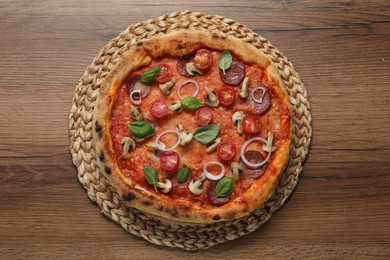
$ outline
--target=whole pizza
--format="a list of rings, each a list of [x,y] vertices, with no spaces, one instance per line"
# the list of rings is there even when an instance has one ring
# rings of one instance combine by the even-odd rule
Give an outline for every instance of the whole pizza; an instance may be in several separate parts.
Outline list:
[[[110,183],[129,205],[143,212],[168,221],[184,223],[208,223],[236,219],[250,214],[270,198],[288,161],[292,135],[292,111],[288,96],[275,64],[264,54],[253,46],[234,37],[223,34],[196,30],[182,30],[145,40],[132,47],[106,77],[100,87],[93,120],[93,141],[99,166]]]

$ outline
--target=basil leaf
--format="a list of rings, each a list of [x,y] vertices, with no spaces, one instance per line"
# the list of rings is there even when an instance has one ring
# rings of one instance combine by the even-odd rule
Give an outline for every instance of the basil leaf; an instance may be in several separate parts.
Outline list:
[[[181,100],[180,101],[181,106],[187,109],[191,110],[195,110],[203,106],[203,105],[200,100],[194,97],[190,96],[191,97],[187,97]]]
[[[187,166],[183,168],[178,172],[178,173],[176,177],[177,181],[180,183],[182,183],[186,181],[189,175],[189,167]]]
[[[212,125],[203,126],[198,128],[195,132],[193,137],[198,141],[203,144],[207,144],[213,141],[217,136],[219,132],[220,128],[220,126],[215,124],[210,124]]]
[[[154,80],[159,72],[160,72],[161,68],[160,66],[156,66],[149,69],[143,73],[142,72],[141,78],[141,82],[144,83],[148,83]]]
[[[216,193],[217,197],[224,197],[228,195],[233,191],[234,185],[234,181],[233,177],[225,177],[218,182],[216,186]]]
[[[219,58],[218,63],[219,67],[223,72],[224,75],[225,73],[225,71],[230,68],[230,67],[232,63],[232,57],[231,53],[227,50],[225,50],[221,55]]]
[[[152,136],[155,132],[154,128],[153,127],[150,123],[140,120],[136,121],[135,121],[128,125],[128,129],[132,136],[139,138],[146,138]]]
[[[158,174],[156,170],[153,167],[149,166],[145,166],[143,170],[144,176],[146,180],[147,180],[149,184],[154,185],[155,188],[157,192],[157,189],[156,185],[158,178]]]

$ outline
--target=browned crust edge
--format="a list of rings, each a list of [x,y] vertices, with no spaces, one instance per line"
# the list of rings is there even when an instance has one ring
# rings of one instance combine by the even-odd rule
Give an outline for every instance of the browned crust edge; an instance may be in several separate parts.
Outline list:
[[[284,169],[287,165],[291,140],[291,134],[292,124],[290,124],[290,138],[279,147],[272,164],[277,170],[276,174],[272,174],[266,185],[258,186],[256,181],[241,197],[218,208],[203,208],[197,205],[191,204],[174,205],[162,196],[158,196],[141,187],[122,175],[115,159],[110,132],[110,113],[115,100],[115,94],[121,83],[129,73],[149,64],[153,59],[164,55],[181,56],[193,52],[202,47],[223,51],[227,49],[248,64],[256,64],[268,71],[268,76],[282,87],[278,88],[278,95],[283,96],[283,102],[288,106],[291,113],[291,108],[288,96],[276,67],[266,55],[251,45],[237,38],[220,33],[212,33],[207,31],[189,30],[181,30],[144,41],[131,48],[121,61],[116,65],[103,81],[96,102],[93,120],[93,142],[97,159],[97,164],[113,186],[129,205],[142,211],[172,222],[187,223],[208,223],[233,219],[245,216],[263,204],[272,194]]]

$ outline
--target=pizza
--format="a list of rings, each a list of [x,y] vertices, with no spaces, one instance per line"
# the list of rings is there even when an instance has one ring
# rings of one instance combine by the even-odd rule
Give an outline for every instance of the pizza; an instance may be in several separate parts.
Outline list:
[[[253,46],[237,38],[220,33],[195,30],[181,30],[141,41],[130,49],[108,74],[102,82],[98,95],[93,116],[93,143],[96,153],[97,163],[110,184],[129,206],[160,219],[176,223],[210,223],[235,219],[246,216],[258,208],[270,198],[287,164],[292,137],[292,111],[288,96],[276,66],[267,56]]]

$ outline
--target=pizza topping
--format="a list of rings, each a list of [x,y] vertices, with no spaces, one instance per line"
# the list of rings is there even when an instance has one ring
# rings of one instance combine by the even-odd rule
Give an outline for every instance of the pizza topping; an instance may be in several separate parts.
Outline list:
[[[202,187],[203,181],[207,178],[203,175],[205,174],[201,174],[197,181],[191,180],[191,181],[188,186],[192,194],[196,195],[197,196],[203,193],[203,189]]]
[[[150,114],[154,117],[159,119],[164,117],[168,115],[169,109],[168,111],[168,107],[162,99],[157,99],[151,103],[149,109]]]
[[[245,75],[245,68],[242,62],[239,61],[235,59],[234,58],[229,69],[228,69],[224,74],[222,70],[220,70],[220,76],[222,80],[223,81],[227,84],[235,86],[239,85],[240,83],[243,79]]]
[[[205,153],[210,153],[215,150],[216,150],[218,145],[221,141],[221,138],[216,138],[211,144],[205,151],[207,152]]]
[[[193,61],[194,66],[200,70],[204,70],[210,67],[213,61],[213,56],[212,52],[206,49],[199,49],[196,53],[195,57]]]
[[[179,61],[177,63],[177,70],[180,75],[187,77],[191,77],[191,75],[187,73],[186,66],[186,64],[193,61],[195,54],[196,53],[190,53],[192,54],[185,55],[180,57]]]
[[[251,94],[252,98],[256,103],[260,103],[260,105],[263,101],[264,96],[267,90],[263,87],[256,87],[256,88],[252,90]],[[259,90],[263,91],[262,92],[262,94],[259,99],[257,97],[256,99],[255,93]]]
[[[210,161],[204,165],[203,172],[205,176],[206,177],[211,180],[218,180],[222,178],[224,176],[225,172],[224,166],[219,162],[215,161]],[[220,173],[219,171],[218,175],[215,175],[209,171],[208,167],[212,165],[217,165],[220,169]]]
[[[179,132],[180,140],[180,145],[184,146],[189,143],[192,139],[193,138],[193,134],[192,133],[185,130],[182,124],[180,124],[176,126],[175,129],[176,130]]]
[[[238,93],[238,94],[241,98],[245,98],[244,99],[248,97],[249,93],[248,89],[249,87],[250,78],[249,77],[245,77],[241,85],[240,86]]]
[[[129,137],[124,137],[121,141],[121,143],[123,147],[122,154],[121,153],[121,158],[126,159],[128,158],[128,153],[130,148],[134,149],[135,147],[135,143],[133,139]]]
[[[170,110],[168,111],[174,111],[181,112],[182,110],[181,102],[179,101],[173,101],[171,105],[168,109]]]
[[[145,144],[145,146],[152,149],[154,154],[157,156],[160,156],[163,151],[159,149],[158,147],[159,147],[160,147],[165,150],[166,146],[163,142],[159,141],[157,146],[155,143],[151,143]]]
[[[166,94],[164,95],[169,95],[172,91],[171,89],[176,82],[176,77],[172,77],[168,82],[161,84],[159,84],[159,87],[162,93]]]
[[[141,91],[138,89],[134,90],[130,93],[130,100],[133,104],[138,105],[142,103]],[[134,96],[136,96],[136,99],[134,99]]]
[[[196,89],[194,93],[193,92],[192,97],[196,97],[198,95],[199,91],[199,86],[197,82],[193,80],[189,79],[191,80],[187,80],[182,83],[178,88],[178,95],[180,99],[184,99],[184,97],[182,97],[180,91],[182,87],[186,85],[191,83],[195,85]]]
[[[262,149],[263,147],[263,150],[270,153],[270,152],[274,152],[276,150],[276,146],[272,145],[273,138],[273,134],[272,132],[268,132],[268,137],[267,144],[263,144]]]
[[[225,87],[220,89],[218,92],[218,99],[222,106],[230,106],[235,102],[236,98],[236,90],[231,87],[225,86]]]
[[[143,114],[140,108],[138,107],[136,107],[132,105],[130,105],[131,115],[131,117],[135,120],[143,120]]]
[[[158,174],[156,170],[153,167],[149,166],[145,166],[143,170],[144,176],[148,183],[154,186],[156,191],[157,191],[156,183],[157,183],[158,178]]]
[[[172,76],[172,74],[170,66],[167,64],[164,63],[159,65],[160,69],[161,68],[159,72],[158,73],[155,78],[156,78],[157,82],[161,83],[165,83],[171,80]]]
[[[232,159],[234,156],[236,152],[236,147],[234,143],[229,141],[222,141],[217,147],[217,154],[219,159],[224,161],[228,161]]]
[[[189,75],[194,76],[197,74],[202,75],[203,73],[204,72],[196,67],[195,66],[193,62],[190,62],[186,64],[186,71]]]
[[[168,179],[164,179],[163,182],[156,182],[156,184],[157,188],[161,189],[161,192],[166,193],[167,193],[171,190],[172,186],[172,184],[170,180]]]
[[[240,175],[240,173],[242,173],[244,169],[243,165],[237,162],[232,162],[231,165],[231,172],[234,179],[234,180],[238,180]]]
[[[162,151],[170,151],[176,148],[179,144],[181,140],[180,139],[180,135],[179,131],[175,130],[167,130],[165,131],[164,131],[158,135],[155,141],[155,144],[158,149]],[[165,135],[171,133],[173,133],[177,135],[177,140],[175,144],[172,147],[168,148],[161,146],[160,145],[160,138]],[[165,147],[165,144],[164,145]]]
[[[240,111],[236,111],[232,116],[232,118],[233,124],[237,126],[237,133],[239,134],[243,134],[243,130],[242,121],[244,117],[244,113]]]
[[[186,166],[182,168],[178,173],[176,177],[177,181],[180,183],[184,183],[187,179],[189,175],[189,168],[190,167]]]
[[[201,107],[203,106],[203,105],[200,100],[195,97],[187,97],[181,100],[180,101],[181,106],[186,109],[191,110],[196,110]]]
[[[213,124],[209,125],[200,127],[196,130],[194,134],[194,138],[198,141],[203,144],[208,144],[215,140],[218,134],[220,129],[220,125]]]
[[[216,190],[216,186],[219,185],[217,184],[223,180],[223,179],[218,182],[214,181],[210,183],[207,193],[210,200],[214,205],[219,206],[220,206],[228,202],[231,196],[229,194],[225,196],[218,196]]]
[[[270,106],[271,102],[271,98],[270,91],[264,91],[260,97],[255,97],[257,96],[254,90],[253,90],[246,100],[246,104],[250,109],[251,112],[256,115],[262,114],[267,111]],[[260,98],[262,102],[255,102],[257,101],[255,100],[260,101]]]
[[[131,78],[126,81],[126,86],[128,89],[130,95],[134,90],[139,90],[140,92],[141,97],[139,98],[144,98],[149,95],[151,91],[151,87],[149,84],[145,84],[140,81],[141,77],[142,76],[138,75]]]
[[[213,110],[207,107],[203,107],[199,109],[196,112],[195,116],[195,120],[198,125],[203,126],[210,124],[211,121],[213,117]]]
[[[148,122],[140,120],[136,121],[135,121],[128,125],[129,132],[130,132],[132,136],[139,138],[146,138],[152,136],[155,132],[155,130],[152,124]]]
[[[243,121],[242,119],[243,131],[247,134],[252,135],[260,132],[262,128],[261,127],[261,119],[259,116],[247,115],[248,116],[244,116]]]
[[[253,168],[247,168],[244,170],[242,175],[244,178],[255,179],[259,177],[265,172],[266,168],[266,164]],[[264,156],[259,152],[255,150],[250,150],[245,152],[245,157],[252,163],[257,163],[261,162],[265,160]]]
[[[213,107],[217,107],[219,104],[219,103],[215,90],[210,90],[206,85],[204,88],[205,92],[206,90],[207,95],[204,100],[206,105]]]
[[[180,156],[176,152],[171,150],[172,151],[166,151],[161,154],[160,159],[160,166],[161,170],[164,170],[168,172],[171,172],[176,170],[179,164],[180,160]]]
[[[271,155],[271,151],[270,153],[269,151],[267,157],[263,160],[259,162],[254,163],[250,162],[246,156],[245,151],[249,144],[256,141],[260,141],[264,143],[268,146],[272,146],[272,144],[269,144],[268,141],[260,137],[255,137],[246,141],[242,146],[240,154],[241,156],[242,161],[248,166],[252,168],[256,168],[261,166],[265,164],[269,159]]]
[[[222,70],[223,74],[226,74],[226,70],[229,69],[232,63],[232,57],[231,53],[227,50],[225,50],[220,56],[218,62],[219,68]]]
[[[156,66],[149,69],[142,73],[140,81],[143,83],[149,83],[153,81],[159,73],[161,71],[161,67],[160,66]]]
[[[227,196],[233,191],[234,185],[234,181],[233,177],[225,177],[218,182],[215,189],[216,195],[219,197],[223,197]]]

